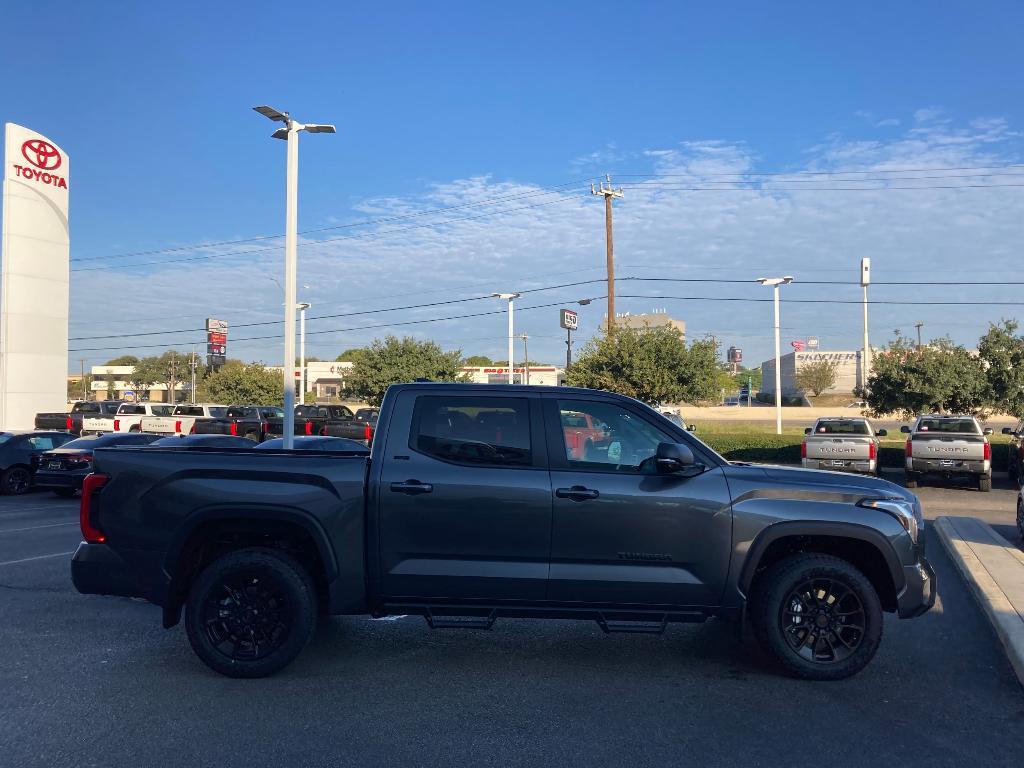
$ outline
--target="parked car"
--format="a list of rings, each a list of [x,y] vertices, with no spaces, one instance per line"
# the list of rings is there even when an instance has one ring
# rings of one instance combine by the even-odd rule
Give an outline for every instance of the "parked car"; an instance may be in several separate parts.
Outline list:
[[[349,408],[343,405],[318,404],[314,405],[301,405],[295,406],[294,435],[322,435],[328,423],[349,424],[354,421],[354,414]],[[283,415],[281,419],[271,419],[268,428],[268,436],[273,437],[283,436]],[[358,428],[361,434],[365,434],[365,428],[361,423]]]
[[[231,677],[260,677],[281,669],[299,654],[312,635],[318,614],[423,615],[430,627],[490,628],[498,617],[594,619],[605,632],[663,632],[668,623],[750,617],[759,641],[791,674],[812,679],[840,679],[863,669],[880,645],[884,610],[908,619],[926,612],[935,601],[935,576],[926,558],[921,505],[912,493],[876,477],[731,463],[642,403],[617,394],[575,388],[416,383],[391,386],[385,395],[373,450],[346,454],[273,450],[189,452],[156,448],[97,450],[95,472],[86,479],[80,514],[84,539],[72,560],[72,580],[80,593],[139,596],[162,606],[164,627],[177,625],[184,607],[187,636],[202,662]],[[602,425],[604,450],[581,456],[573,449],[564,416]]]
[[[108,433],[101,435],[89,435],[70,440],[62,445],[33,457],[33,486],[53,490],[57,495],[71,497],[80,489],[85,476],[92,472],[93,462],[93,451],[100,447],[139,446],[152,442],[158,436],[139,433]]]
[[[955,476],[975,479],[979,491],[991,491],[991,446],[988,439],[993,430],[989,428],[982,428],[973,416],[931,415],[918,417],[913,427],[903,426],[900,430],[909,435],[905,448],[906,487],[915,488],[922,477],[927,475],[938,476],[948,480]]]
[[[741,401],[740,396],[736,395],[732,395],[724,398],[722,405],[728,407],[737,407],[741,405]]]
[[[344,438],[324,436],[303,436],[293,436],[294,444],[293,450],[308,451],[355,451],[363,453],[368,453],[367,447],[362,442]],[[265,450],[284,450],[284,439],[280,437],[267,440],[256,447]]]
[[[140,431],[162,435],[186,435],[191,433],[197,420],[221,418],[225,416],[228,406],[212,404],[180,404],[175,406],[171,414],[163,416],[156,415],[150,416],[143,416],[140,421]]]
[[[819,418],[812,427],[807,428],[801,446],[802,465],[806,468],[874,474],[881,474],[878,459],[880,444],[878,438],[888,435],[885,429],[875,430],[868,419],[856,418]]]
[[[34,431],[26,432],[6,431],[0,433],[0,493],[14,495],[24,494],[31,488],[34,459],[45,452],[61,446],[75,438],[69,432],[49,431]]]
[[[330,418],[325,421],[318,434],[329,437],[344,438],[358,442],[367,447],[371,446],[377,423],[377,417],[373,414],[367,412],[372,409],[361,409],[351,418]],[[359,413],[363,413],[363,418],[359,418]]]
[[[192,447],[213,448],[254,448],[257,444],[249,438],[226,435],[191,434],[189,435],[158,437],[146,447],[165,448],[188,448]]]
[[[223,417],[195,420],[193,434],[209,434],[241,436],[257,443],[267,439],[271,425],[280,423],[284,415],[283,408],[275,406],[233,405],[228,407]]]
[[[144,416],[170,416],[174,409],[174,405],[155,403],[132,403],[123,403],[119,406],[114,414],[104,414],[97,416],[88,416],[83,419],[82,434],[102,434],[112,432],[141,432],[141,421]]]
[[[1006,427],[1002,428],[1002,434],[1010,435],[1007,452],[1007,474],[1010,479],[1020,484],[1024,481],[1022,470],[1024,455],[1024,420],[1020,420],[1015,427]]]
[[[74,403],[71,409],[65,412],[46,412],[36,414],[34,422],[35,429],[39,430],[62,431],[68,432],[76,436],[81,434],[84,418],[88,416],[114,415],[122,401],[112,401],[81,401]]]

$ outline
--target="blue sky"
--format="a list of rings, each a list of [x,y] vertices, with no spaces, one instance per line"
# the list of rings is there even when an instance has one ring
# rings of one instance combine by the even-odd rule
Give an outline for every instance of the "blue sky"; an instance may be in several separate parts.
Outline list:
[[[272,126],[250,110],[260,102],[291,110],[299,119],[337,123],[339,135],[304,137],[300,153],[300,230],[315,229],[463,204],[477,218],[453,222],[451,213],[308,235],[300,248],[301,275],[314,317],[601,277],[603,214],[581,185],[562,188],[574,200],[562,201],[545,189],[611,171],[628,188],[616,216],[619,275],[750,278],[775,269],[808,281],[852,278],[861,255],[874,258],[876,279],[1002,279],[1014,274],[1024,212],[1024,188],[845,191],[839,183],[751,190],[706,191],[749,172],[872,171],[864,177],[896,179],[893,169],[1002,167],[1023,161],[1019,39],[1024,7],[1017,3],[856,4],[515,3],[233,4],[52,3],[12,1],[1,11],[5,35],[0,117],[47,133],[70,153],[74,167],[71,208],[73,268],[72,295],[72,337],[197,327],[207,315],[221,315],[234,325],[276,319],[280,303],[281,241],[114,259],[100,257],[281,233],[283,224],[283,144],[269,139]],[[692,337],[712,332],[758,361],[770,352],[768,305],[652,298],[620,300],[619,309],[639,312],[658,306],[687,321]],[[504,357],[503,317],[496,315],[427,324],[310,335],[310,353],[326,357],[390,331],[440,339],[445,346]],[[1012,307],[872,307],[873,341],[923,319],[926,332],[973,344],[988,320],[1017,313]],[[817,334],[828,349],[852,349],[859,343],[859,306],[793,305],[783,310],[787,339]],[[872,299],[1015,301],[1021,292],[1011,287],[878,287]],[[499,309],[487,302],[309,322],[312,332]],[[556,361],[564,356],[555,310],[524,312],[518,326],[532,335],[531,356]],[[754,287],[645,283],[618,289],[647,296],[760,297]],[[882,187],[1010,184],[1014,177],[945,178],[979,171],[942,171],[937,179],[877,183]],[[791,298],[858,298],[855,287],[802,285],[789,290]],[[231,354],[277,362],[280,344],[265,340],[231,344]],[[542,292],[521,303],[550,303],[604,293],[594,285]],[[197,333],[138,338],[138,344],[200,341]],[[584,335],[597,327],[601,312],[592,305],[582,317]],[[92,350],[71,355],[99,363],[116,351]],[[269,325],[231,337],[273,334]],[[71,348],[115,344],[105,338]],[[497,196],[516,201],[479,204]]]

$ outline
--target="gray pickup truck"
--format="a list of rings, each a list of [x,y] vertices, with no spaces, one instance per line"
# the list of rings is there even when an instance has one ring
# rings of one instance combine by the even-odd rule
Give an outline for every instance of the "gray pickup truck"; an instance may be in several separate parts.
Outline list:
[[[165,628],[178,624],[184,606],[186,632],[196,654],[215,671],[238,678],[272,674],[293,660],[310,639],[318,614],[422,615],[431,628],[489,629],[498,618],[592,619],[606,632],[664,632],[669,624],[718,617],[750,622],[763,647],[790,673],[810,679],[840,679],[863,669],[879,648],[885,611],[910,619],[927,611],[935,601],[935,576],[924,554],[926,531],[916,496],[879,478],[728,462],[691,434],[646,405],[621,395],[577,388],[419,383],[391,386],[384,399],[372,448],[341,452],[148,447],[99,450],[83,487],[80,518],[84,539],[70,563],[73,582],[81,593],[144,597],[162,607]],[[602,438],[580,451],[568,425],[582,415],[602,429]]]
[[[919,417],[912,427],[904,426],[900,430],[908,435],[905,448],[906,487],[915,488],[923,476],[930,475],[948,480],[954,477],[968,477],[976,480],[978,489],[985,492],[992,490],[991,447],[988,436],[992,434],[992,428],[982,428],[973,416],[930,415]]]
[[[879,474],[879,438],[887,435],[885,428],[875,431],[867,418],[819,418],[812,427],[805,429],[805,437],[801,446],[802,465],[806,468],[874,474]]]

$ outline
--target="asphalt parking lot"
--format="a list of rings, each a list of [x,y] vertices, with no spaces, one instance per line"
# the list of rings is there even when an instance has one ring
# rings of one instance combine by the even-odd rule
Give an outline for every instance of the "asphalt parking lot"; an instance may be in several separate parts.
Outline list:
[[[0,764],[5,766],[310,765],[645,765],[756,766],[819,763],[830,766],[896,764],[903,766],[1019,765],[1024,719],[1024,695],[991,629],[933,535],[928,548],[939,577],[939,600],[932,612],[912,622],[887,618],[882,648],[872,665],[854,679],[832,684],[795,681],[770,668],[750,641],[740,644],[724,622],[672,627],[665,636],[602,635],[595,624],[579,622],[500,621],[492,631],[429,630],[419,618],[374,621],[362,618],[323,619],[312,646],[286,671],[268,680],[243,681],[221,678],[194,658],[181,627],[163,631],[158,608],[140,601],[77,595],[69,580],[68,558],[78,542],[77,502],[37,493],[0,499],[0,692]],[[987,495],[964,489],[921,488],[927,514],[977,514],[999,525],[1013,525],[1013,491],[1007,485]]]

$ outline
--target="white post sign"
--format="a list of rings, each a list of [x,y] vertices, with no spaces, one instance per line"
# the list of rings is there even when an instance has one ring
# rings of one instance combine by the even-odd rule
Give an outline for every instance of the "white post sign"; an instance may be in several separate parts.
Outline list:
[[[0,277],[0,429],[32,428],[35,412],[64,410],[67,398],[69,287],[69,240],[68,211],[70,164],[67,154],[44,135],[9,122],[5,128],[2,242],[2,273]]]

